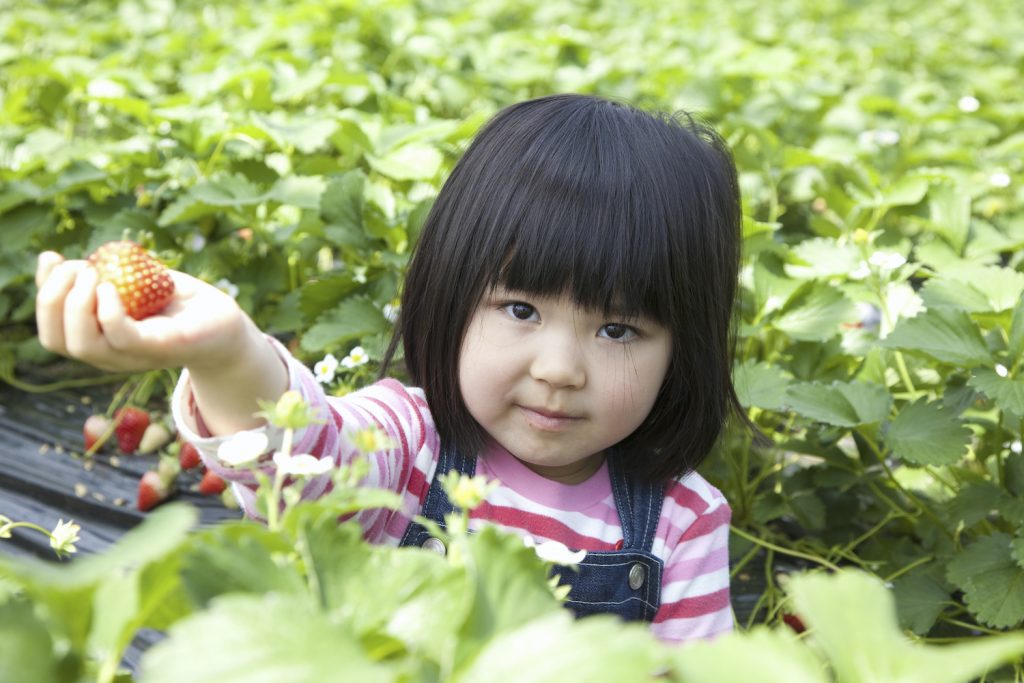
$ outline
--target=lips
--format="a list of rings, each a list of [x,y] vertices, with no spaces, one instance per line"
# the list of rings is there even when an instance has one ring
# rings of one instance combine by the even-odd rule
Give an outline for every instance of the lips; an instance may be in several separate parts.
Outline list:
[[[582,419],[582,417],[559,411],[548,410],[544,408],[524,406],[518,406],[527,421],[533,428],[544,431],[558,431],[570,427]]]

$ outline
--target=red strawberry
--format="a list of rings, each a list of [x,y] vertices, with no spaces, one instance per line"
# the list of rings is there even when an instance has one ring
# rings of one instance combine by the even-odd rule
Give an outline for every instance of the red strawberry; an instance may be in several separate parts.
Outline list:
[[[115,430],[120,449],[125,453],[129,454],[135,452],[139,445],[146,430],[150,423],[150,418],[147,412],[138,408],[129,407],[118,410],[115,414],[116,425]]]
[[[179,461],[181,469],[185,470],[192,469],[199,466],[201,462],[199,454],[195,446],[188,442],[182,442],[179,452]]]
[[[169,487],[159,473],[151,470],[144,473],[141,478],[139,483],[137,501],[137,508],[141,511],[148,511],[167,498],[169,494]]]
[[[153,258],[138,244],[126,240],[106,243],[89,256],[89,262],[97,269],[100,282],[111,282],[116,288],[128,315],[137,320],[156,314],[168,305],[174,296],[174,284],[165,266]]]
[[[804,632],[806,628],[801,618],[795,614],[791,613],[783,613],[781,616],[782,621],[795,632],[799,634]]]
[[[218,475],[211,471],[206,471],[203,475],[198,487],[199,492],[206,495],[213,495],[222,493],[226,487],[226,482]]]
[[[94,446],[108,431],[110,427],[110,420],[103,415],[97,414],[93,414],[88,417],[83,426],[84,445],[86,451],[92,451]],[[98,445],[102,446],[102,443]]]

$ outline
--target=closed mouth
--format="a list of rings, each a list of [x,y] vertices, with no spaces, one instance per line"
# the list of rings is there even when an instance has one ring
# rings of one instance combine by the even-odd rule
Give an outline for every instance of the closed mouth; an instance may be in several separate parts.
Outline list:
[[[579,419],[579,416],[559,411],[547,410],[547,409],[528,406],[519,406],[522,408],[547,418],[558,419]]]

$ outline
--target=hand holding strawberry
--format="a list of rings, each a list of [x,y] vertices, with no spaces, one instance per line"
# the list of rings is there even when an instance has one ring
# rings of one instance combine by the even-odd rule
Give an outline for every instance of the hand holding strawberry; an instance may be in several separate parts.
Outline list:
[[[99,248],[88,260],[65,260],[53,251],[40,254],[36,277],[38,289],[36,315],[40,343],[46,348],[110,371],[131,372],[169,367],[215,367],[231,362],[243,340],[254,338],[256,329],[231,297],[219,289],[187,274],[165,268],[132,242],[114,242]]]

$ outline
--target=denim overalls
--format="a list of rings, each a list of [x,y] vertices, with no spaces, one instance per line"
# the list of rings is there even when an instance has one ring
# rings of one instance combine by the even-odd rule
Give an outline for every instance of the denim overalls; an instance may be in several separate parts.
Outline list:
[[[566,604],[578,617],[599,613],[611,613],[630,621],[652,621],[660,604],[660,590],[664,568],[663,562],[650,552],[660,517],[664,491],[661,486],[636,482],[622,471],[615,454],[608,456],[608,466],[612,489],[624,536],[620,549],[612,551],[588,551],[577,572],[570,568],[555,567],[560,583],[571,585],[571,590]],[[438,480],[438,474],[456,470],[471,477],[475,472],[475,459],[464,457],[454,449],[443,446],[435,475],[423,504],[421,514],[444,527],[444,515],[455,510]],[[421,546],[445,553],[444,543],[430,535],[423,526],[412,521],[400,542],[400,546]]]

